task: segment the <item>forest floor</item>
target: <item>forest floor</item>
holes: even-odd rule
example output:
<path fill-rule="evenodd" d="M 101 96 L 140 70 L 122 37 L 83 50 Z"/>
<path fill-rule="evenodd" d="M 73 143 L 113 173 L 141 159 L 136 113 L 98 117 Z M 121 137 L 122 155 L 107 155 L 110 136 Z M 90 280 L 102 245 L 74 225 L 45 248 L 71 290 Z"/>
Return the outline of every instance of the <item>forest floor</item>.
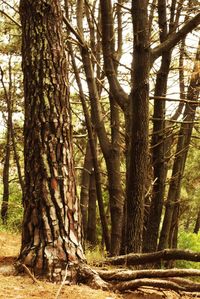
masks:
<path fill-rule="evenodd" d="M 55 299 L 60 286 L 46 281 L 40 281 L 39 283 L 35 283 L 28 275 L 16 275 L 13 263 L 19 252 L 20 246 L 20 235 L 13 234 L 5 232 L 0 232 L 0 299 L 27 299 L 31 298 L 36 299 L 42 298 L 49 299 Z M 95 290 L 85 285 L 79 285 L 75 286 L 64 286 L 58 296 L 59 299 L 134 299 L 138 298 L 153 299 L 158 299 L 162 298 L 175 299 L 179 298 L 184 299 L 190 298 L 192 297 L 180 295 L 172 291 L 164 291 L 152 289 L 143 289 L 125 294 L 120 294 L 99 290 Z"/>

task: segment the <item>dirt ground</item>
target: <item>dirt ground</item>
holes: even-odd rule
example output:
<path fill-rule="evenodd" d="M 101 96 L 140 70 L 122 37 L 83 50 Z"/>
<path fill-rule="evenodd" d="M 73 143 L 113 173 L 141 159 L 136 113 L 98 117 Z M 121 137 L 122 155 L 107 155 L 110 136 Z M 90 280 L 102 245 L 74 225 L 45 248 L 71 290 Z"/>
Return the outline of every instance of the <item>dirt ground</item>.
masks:
<path fill-rule="evenodd" d="M 45 281 L 41 281 L 38 283 L 33 282 L 33 280 L 27 275 L 20 276 L 15 274 L 15 271 L 13 265 L 14 258 L 18 255 L 20 246 L 20 236 L 18 235 L 0 232 L 0 299 L 7 299 L 11 298 L 16 299 L 37 299 L 41 298 L 48 299 L 137 299 L 135 298 L 158 299 L 162 298 L 175 299 L 179 298 L 184 299 L 191 297 L 180 295 L 180 296 L 176 293 L 167 291 L 153 290 L 154 289 L 143 290 L 136 292 L 132 292 L 125 294 L 118 294 L 111 292 L 107 292 L 100 290 L 94 290 L 84 285 L 74 286 L 64 286 L 58 296 L 57 298 L 56 295 L 61 285 L 50 283 Z"/>

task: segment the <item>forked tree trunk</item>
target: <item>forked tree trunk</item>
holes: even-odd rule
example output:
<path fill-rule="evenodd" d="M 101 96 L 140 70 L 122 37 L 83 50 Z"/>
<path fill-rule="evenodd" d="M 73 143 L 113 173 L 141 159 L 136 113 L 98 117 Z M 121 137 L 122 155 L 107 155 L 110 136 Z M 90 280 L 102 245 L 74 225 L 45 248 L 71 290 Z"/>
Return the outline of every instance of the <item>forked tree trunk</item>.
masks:
<path fill-rule="evenodd" d="M 9 82 L 8 91 L 5 85 L 4 78 L 4 74 L 2 69 L 0 67 L 1 75 L 1 82 L 3 86 L 4 92 L 4 96 L 6 100 L 7 104 L 7 114 L 8 112 L 7 119 L 7 127 L 6 138 L 5 153 L 5 157 L 3 169 L 3 198 L 1 208 L 1 215 L 2 223 L 5 224 L 7 223 L 8 215 L 9 192 L 9 171 L 10 163 L 11 147 L 11 143 L 12 123 L 12 94 L 11 96 L 12 88 L 12 81 L 11 74 L 12 76 L 11 61 L 11 56 L 10 56 L 8 65 L 9 71 Z"/>
<path fill-rule="evenodd" d="M 187 157 L 193 129 L 197 105 L 195 105 L 194 101 L 198 101 L 199 91 L 196 87 L 198 85 L 200 78 L 198 70 L 198 67 L 200 59 L 200 41 L 197 51 L 196 58 L 193 71 L 188 89 L 187 99 L 188 101 L 185 108 L 183 116 L 183 121 L 180 128 L 179 135 L 173 167 L 166 205 L 165 213 L 159 241 L 158 249 L 161 250 L 169 247 L 170 236 L 170 232 L 173 226 L 173 217 L 174 209 L 176 209 L 179 204 L 180 198 L 180 191 L 182 178 L 184 173 L 185 165 Z M 189 104 L 191 100 L 192 104 Z"/>
<path fill-rule="evenodd" d="M 46 1 L 42 0 L 35 1 L 20 0 L 20 12 L 22 27 L 22 54 L 24 78 L 25 106 L 25 120 L 24 131 L 25 179 L 24 212 L 21 253 L 18 261 L 33 269 L 36 274 L 47 276 L 53 280 L 61 280 L 67 267 L 68 272 L 67 280 L 72 280 L 74 275 L 73 270 L 75 264 L 84 259 L 82 248 L 80 241 L 81 230 L 78 201 L 76 194 L 75 178 L 72 151 L 72 140 L 71 119 L 69 103 L 69 94 L 67 84 L 67 65 L 62 34 L 62 14 L 59 0 Z"/>

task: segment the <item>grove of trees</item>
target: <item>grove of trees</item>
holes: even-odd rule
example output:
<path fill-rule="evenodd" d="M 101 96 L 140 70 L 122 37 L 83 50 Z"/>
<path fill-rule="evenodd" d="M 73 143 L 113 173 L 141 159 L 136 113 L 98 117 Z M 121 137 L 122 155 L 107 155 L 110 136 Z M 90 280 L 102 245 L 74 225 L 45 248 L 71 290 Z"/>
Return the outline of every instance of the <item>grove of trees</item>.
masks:
<path fill-rule="evenodd" d="M 131 253 L 149 253 L 167 249 L 178 249 L 180 232 L 187 231 L 198 235 L 200 224 L 200 188 L 199 171 L 200 157 L 199 146 L 200 38 L 199 32 L 200 16 L 198 0 L 131 0 L 76 0 L 36 0 L 6 1 L 0 0 L 1 39 L 0 52 L 1 143 L 1 214 L 2 224 L 22 230 L 22 243 L 18 262 L 34 269 L 34 273 L 47 276 L 53 280 L 61 280 L 65 274 L 65 268 L 71 269 L 69 280 L 74 280 L 76 275 L 76 265 L 85 262 L 84 248 L 99 246 L 106 255 L 114 256 Z"/>

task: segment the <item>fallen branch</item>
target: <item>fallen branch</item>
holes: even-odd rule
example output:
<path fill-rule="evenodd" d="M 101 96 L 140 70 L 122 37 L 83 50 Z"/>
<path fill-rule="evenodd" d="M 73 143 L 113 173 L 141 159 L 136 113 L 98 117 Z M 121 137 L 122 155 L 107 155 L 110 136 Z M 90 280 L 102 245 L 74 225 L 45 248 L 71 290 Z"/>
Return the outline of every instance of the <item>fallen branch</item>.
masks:
<path fill-rule="evenodd" d="M 191 261 L 200 262 L 200 252 L 194 252 L 187 250 L 168 249 L 164 249 L 166 250 L 150 253 L 145 253 L 137 254 L 133 253 L 125 255 L 115 257 L 107 258 L 104 262 L 103 260 L 103 264 L 118 265 L 140 265 L 148 263 L 152 263 L 157 262 L 163 260 L 186 260 Z M 98 264 L 102 264 L 102 261 L 101 263 Z"/>
<path fill-rule="evenodd" d="M 176 282 L 171 281 L 167 280 L 153 279 L 135 279 L 137 280 L 133 280 L 126 282 L 121 282 L 114 285 L 113 286 L 113 290 L 117 290 L 121 292 L 123 292 L 127 290 L 134 290 L 140 287 L 152 287 L 166 289 L 177 291 L 193 292 L 199 292 L 200 290 L 200 284 L 189 285 L 183 286 Z"/>
<path fill-rule="evenodd" d="M 56 294 L 55 299 L 58 299 L 61 291 L 66 281 L 68 272 L 68 264 L 65 270 L 65 274 L 60 286 Z"/>
<path fill-rule="evenodd" d="M 31 276 L 30 277 L 35 283 L 39 284 L 40 283 L 34 276 L 29 269 L 25 264 L 21 264 L 21 265 L 24 269 L 24 271 L 29 275 L 27 276 Z"/>
<path fill-rule="evenodd" d="M 168 269 L 166 270 L 160 269 L 130 270 L 114 269 L 116 270 L 97 270 L 97 271 L 101 278 L 107 281 L 125 281 L 132 280 L 138 278 L 160 278 L 177 277 L 200 276 L 200 270 L 192 269 Z"/>

